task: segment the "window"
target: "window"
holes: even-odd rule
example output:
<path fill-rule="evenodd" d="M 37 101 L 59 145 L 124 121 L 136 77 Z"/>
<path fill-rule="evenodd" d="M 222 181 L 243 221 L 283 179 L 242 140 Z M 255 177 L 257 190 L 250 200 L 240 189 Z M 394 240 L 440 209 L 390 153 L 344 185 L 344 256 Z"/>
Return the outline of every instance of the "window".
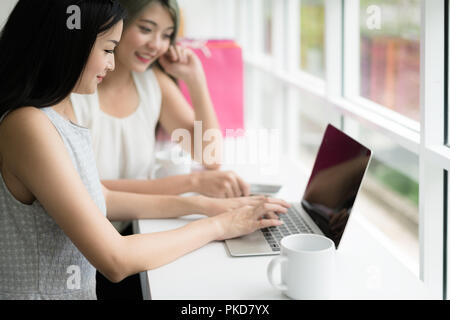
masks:
<path fill-rule="evenodd" d="M 283 105 L 282 98 L 282 88 L 279 81 L 269 74 L 254 67 L 246 65 L 244 74 L 246 90 L 245 91 L 245 106 L 246 128 L 257 129 L 281 129 L 280 118 L 281 112 L 279 112 L 274 115 L 274 110 L 279 109 Z"/>
<path fill-rule="evenodd" d="M 273 23 L 273 9 L 272 11 L 273 5 L 272 0 L 262 0 L 264 1 L 263 6 L 263 14 L 264 36 L 264 53 L 271 55 L 273 50 L 272 45 Z"/>
<path fill-rule="evenodd" d="M 418 155 L 403 148 L 385 136 L 347 117 L 344 126 L 346 132 L 359 141 L 373 150 L 373 156 L 357 200 L 358 214 L 376 228 L 385 243 L 389 243 L 391 251 L 415 274 L 419 275 L 420 262 L 419 239 L 419 161 Z"/>
<path fill-rule="evenodd" d="M 450 59 L 445 53 L 450 39 L 445 39 L 447 24 L 444 11 L 449 9 L 448 1 L 402 0 L 286 0 L 280 1 L 234 0 L 239 3 L 248 2 L 267 9 L 258 10 L 258 28 L 253 28 L 251 24 L 242 25 L 249 39 L 255 40 L 254 52 L 246 59 L 247 67 L 266 73 L 265 77 L 256 73 L 247 79 L 247 89 L 259 103 L 251 103 L 252 114 L 246 113 L 249 124 L 268 126 L 274 123 L 282 123 L 284 151 L 307 167 L 311 167 L 325 126 L 329 121 L 373 150 L 373 158 L 357 201 L 359 214 L 388 249 L 423 280 L 435 299 L 445 297 L 446 287 L 450 287 L 450 263 L 446 260 L 450 253 L 450 220 L 447 216 L 445 201 L 450 198 L 445 172 L 450 171 L 450 149 L 443 143 L 448 141 L 450 115 L 446 84 L 450 84 L 445 67 Z M 262 59 L 252 59 L 260 54 L 284 62 L 268 64 Z M 260 91 L 254 91 L 253 83 L 264 89 L 266 96 Z M 282 48 L 284 56 L 278 54 L 278 47 Z"/>
<path fill-rule="evenodd" d="M 324 0 L 300 0 L 300 69 L 317 77 L 324 78 L 325 72 L 325 11 Z"/>
<path fill-rule="evenodd" d="M 419 120 L 420 112 L 420 0 L 385 1 L 363 0 L 360 7 L 361 53 L 361 88 L 360 95 L 415 120 Z M 371 24 L 371 17 L 367 17 L 368 12 L 377 15 L 377 9 L 381 18 L 380 25 Z"/>
<path fill-rule="evenodd" d="M 358 5 L 358 1 L 351 1 L 347 4 L 349 19 L 354 26 L 355 21 L 359 21 L 359 28 L 349 26 L 346 35 L 351 43 L 347 48 L 346 56 L 348 76 L 346 95 L 354 101 L 392 118 L 418 129 L 418 122 L 420 118 L 420 49 L 421 15 L 420 0 L 361 0 Z"/>
<path fill-rule="evenodd" d="M 321 141 L 327 125 L 327 121 L 320 121 L 319 119 L 315 119 L 306 113 L 301 113 L 299 122 L 300 124 L 299 131 L 299 135 L 300 151 L 297 157 L 301 157 L 305 167 L 309 169 L 313 168 L 316 155 L 319 149 Z"/>

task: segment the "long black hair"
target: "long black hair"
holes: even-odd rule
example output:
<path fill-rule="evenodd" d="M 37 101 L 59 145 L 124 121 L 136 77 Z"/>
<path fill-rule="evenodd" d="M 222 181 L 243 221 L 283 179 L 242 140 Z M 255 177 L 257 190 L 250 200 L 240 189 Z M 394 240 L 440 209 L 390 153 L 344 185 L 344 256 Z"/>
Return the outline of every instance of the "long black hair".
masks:
<path fill-rule="evenodd" d="M 40 108 L 55 105 L 64 100 L 73 90 L 83 72 L 98 35 L 109 30 L 126 16 L 125 10 L 116 0 L 19 0 L 9 17 L 0 35 L 0 117 L 9 110 L 25 106 L 32 106 Z M 80 25 L 70 25 L 70 20 L 76 12 L 69 9 L 77 5 Z"/>

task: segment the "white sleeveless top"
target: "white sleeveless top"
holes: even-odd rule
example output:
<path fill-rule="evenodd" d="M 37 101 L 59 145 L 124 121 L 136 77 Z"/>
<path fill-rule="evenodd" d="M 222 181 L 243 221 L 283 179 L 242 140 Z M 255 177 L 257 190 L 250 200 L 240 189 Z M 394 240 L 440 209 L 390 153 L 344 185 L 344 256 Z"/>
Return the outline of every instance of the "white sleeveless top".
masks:
<path fill-rule="evenodd" d="M 72 94 L 71 99 L 78 125 L 90 128 L 96 161 L 101 180 L 134 179 L 150 179 L 154 160 L 155 138 L 155 129 L 160 116 L 161 104 L 161 90 L 154 72 L 150 69 L 143 73 L 132 73 L 133 78 L 138 92 L 140 102 L 136 111 L 127 117 L 119 118 L 109 115 L 100 109 L 98 93 L 91 95 L 84 95 Z"/>

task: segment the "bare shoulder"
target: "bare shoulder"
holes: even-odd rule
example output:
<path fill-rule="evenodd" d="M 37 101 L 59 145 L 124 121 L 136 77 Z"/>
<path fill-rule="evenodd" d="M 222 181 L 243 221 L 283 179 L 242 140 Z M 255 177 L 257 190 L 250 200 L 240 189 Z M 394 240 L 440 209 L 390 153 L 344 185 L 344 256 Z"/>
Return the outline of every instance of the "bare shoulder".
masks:
<path fill-rule="evenodd" d="M 0 134 L 5 135 L 9 137 L 14 136 L 20 137 L 29 132 L 46 125 L 50 126 L 51 124 L 49 120 L 42 111 L 37 108 L 33 107 L 23 107 L 9 113 L 0 125 Z"/>
<path fill-rule="evenodd" d="M 51 122 L 42 111 L 34 107 L 23 107 L 9 113 L 5 118 L 0 125 L 0 151 L 3 159 L 6 155 L 17 156 L 28 150 L 35 150 L 32 147 L 40 144 L 46 141 L 48 142 L 52 140 L 51 138 L 57 138 L 58 134 Z"/>
<path fill-rule="evenodd" d="M 157 65 L 156 65 L 152 67 L 152 71 L 153 71 L 157 79 L 160 86 L 165 87 L 169 84 L 170 85 L 175 86 L 175 83 L 169 75 L 165 72 Z"/>
<path fill-rule="evenodd" d="M 168 77 L 166 73 L 157 65 L 156 64 L 151 68 L 155 75 L 158 79 L 161 77 Z"/>

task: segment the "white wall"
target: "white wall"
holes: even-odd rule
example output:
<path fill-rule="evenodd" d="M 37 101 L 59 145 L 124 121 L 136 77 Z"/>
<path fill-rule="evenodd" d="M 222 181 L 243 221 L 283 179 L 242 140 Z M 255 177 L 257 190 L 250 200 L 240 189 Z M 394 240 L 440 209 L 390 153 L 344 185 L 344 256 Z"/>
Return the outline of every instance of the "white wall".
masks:
<path fill-rule="evenodd" d="M 229 3 L 235 3 L 235 0 L 178 0 L 179 5 L 183 12 L 185 28 L 185 36 L 193 38 L 208 39 L 216 38 L 217 39 L 234 39 L 236 31 L 235 7 L 234 5 L 230 6 Z"/>
<path fill-rule="evenodd" d="M 179 4 L 183 11 L 185 23 L 185 35 L 192 38 L 209 39 L 214 38 L 218 39 L 223 38 L 234 38 L 236 30 L 236 20 L 234 16 L 234 6 L 225 6 L 225 3 L 233 2 L 236 0 L 178 0 Z M 1 29 L 14 6 L 18 0 L 0 0 L 0 29 Z"/>
<path fill-rule="evenodd" d="M 0 29 L 4 27 L 3 26 L 7 19 L 10 13 L 17 2 L 17 0 L 0 0 Z"/>

